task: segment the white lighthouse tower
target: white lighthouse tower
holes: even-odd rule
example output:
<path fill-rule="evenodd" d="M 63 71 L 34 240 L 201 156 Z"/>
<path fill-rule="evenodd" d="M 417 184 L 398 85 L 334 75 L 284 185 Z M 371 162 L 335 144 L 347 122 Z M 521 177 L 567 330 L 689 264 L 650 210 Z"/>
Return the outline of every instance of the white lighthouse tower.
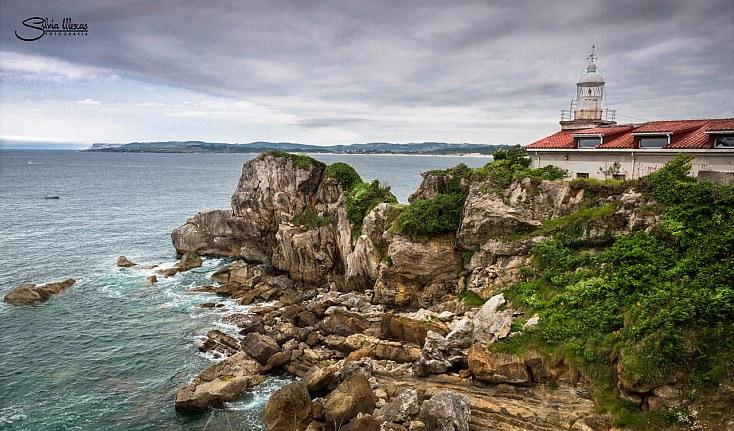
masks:
<path fill-rule="evenodd" d="M 604 93 L 604 81 L 595 63 L 597 59 L 594 46 L 592 46 L 592 52 L 587 58 L 587 63 L 583 72 L 577 83 L 576 93 L 574 98 L 571 102 L 571 109 L 567 111 L 562 109 L 561 122 L 562 130 L 591 128 L 601 125 L 609 125 L 616 124 L 615 119 L 615 111 L 606 110 L 602 108 L 602 104 Z"/>

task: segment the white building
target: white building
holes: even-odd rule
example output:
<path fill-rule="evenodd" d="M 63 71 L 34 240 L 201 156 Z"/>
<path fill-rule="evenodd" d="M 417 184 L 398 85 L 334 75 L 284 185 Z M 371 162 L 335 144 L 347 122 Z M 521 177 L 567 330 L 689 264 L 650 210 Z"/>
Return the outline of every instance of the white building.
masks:
<path fill-rule="evenodd" d="M 660 168 L 678 153 L 684 152 L 696 155 L 692 163 L 692 175 L 704 177 L 723 183 L 734 183 L 734 118 L 647 122 L 642 124 L 616 125 L 614 111 L 603 109 L 604 81 L 595 63 L 596 57 L 592 51 L 585 69 L 578 82 L 576 94 L 569 111 L 561 111 L 561 131 L 530 144 L 525 147 L 532 159 L 532 168 L 555 165 L 568 170 L 572 178 L 580 177 L 625 179 L 641 177 Z"/>

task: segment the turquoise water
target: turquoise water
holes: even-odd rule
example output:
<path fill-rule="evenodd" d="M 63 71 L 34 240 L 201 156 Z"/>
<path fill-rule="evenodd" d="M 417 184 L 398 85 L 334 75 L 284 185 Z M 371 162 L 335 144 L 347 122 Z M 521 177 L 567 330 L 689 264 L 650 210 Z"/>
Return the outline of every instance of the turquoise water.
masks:
<path fill-rule="evenodd" d="M 78 281 L 73 287 L 39 305 L 11 306 L 0 302 L 0 429 L 6 430 L 137 430 L 150 429 L 201 430 L 209 420 L 208 429 L 225 429 L 228 419 L 234 430 L 262 426 L 262 409 L 270 393 L 293 378 L 285 374 L 276 376 L 227 405 L 227 409 L 193 415 L 177 414 L 172 407 L 176 392 L 213 361 L 198 351 L 193 342 L 214 327 L 232 333 L 234 329 L 220 323 L 222 312 L 196 306 L 209 301 L 225 302 L 228 313 L 242 312 L 248 308 L 235 306 L 233 301 L 202 293 L 186 293 L 187 288 L 210 282 L 209 275 L 227 262 L 223 259 L 207 258 L 203 267 L 148 285 L 142 281 L 156 270 L 120 269 L 114 265 L 119 254 L 141 264 L 173 265 L 177 258 L 170 241 L 171 230 L 202 209 L 227 208 L 240 174 L 242 163 L 255 155 L 237 154 L 130 154 L 0 150 L 0 295 L 21 284 L 58 281 L 71 277 Z M 484 165 L 488 158 L 314 155 L 328 164 L 340 160 L 354 165 L 365 180 L 377 178 L 389 183 L 401 203 L 420 185 L 420 171 L 453 166 L 461 162 L 473 167 Z M 60 195 L 59 201 L 42 199 L 46 195 Z"/>

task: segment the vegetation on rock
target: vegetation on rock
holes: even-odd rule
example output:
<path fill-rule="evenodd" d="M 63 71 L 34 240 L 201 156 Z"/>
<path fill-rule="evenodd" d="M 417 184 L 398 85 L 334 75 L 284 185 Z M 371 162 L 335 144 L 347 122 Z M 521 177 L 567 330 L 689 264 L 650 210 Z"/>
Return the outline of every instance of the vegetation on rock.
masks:
<path fill-rule="evenodd" d="M 307 170 L 311 168 L 311 166 L 326 166 L 324 163 L 304 154 L 296 154 L 288 153 L 283 151 L 275 150 L 270 150 L 260 153 L 257 158 L 261 159 L 267 157 L 280 157 L 289 159 L 292 161 L 293 165 L 299 168 Z"/>
<path fill-rule="evenodd" d="M 325 178 L 334 178 L 343 186 L 344 191 L 351 191 L 357 184 L 361 184 L 363 182 L 360 176 L 352 166 L 343 162 L 337 162 L 327 166 L 325 173 Z"/>
<path fill-rule="evenodd" d="M 357 230 L 361 227 L 363 220 L 366 214 L 379 204 L 384 202 L 397 204 L 397 199 L 392 193 L 389 186 L 382 186 L 379 180 L 375 180 L 370 183 L 361 181 L 355 184 L 351 190 L 344 192 L 347 215 L 350 222 L 354 225 L 354 229 Z"/>
<path fill-rule="evenodd" d="M 679 156 L 659 171 L 639 180 L 638 189 L 651 195 L 664 207 L 652 229 L 629 236 L 621 236 L 607 249 L 582 251 L 577 244 L 555 238 L 538 245 L 534 251 L 535 270 L 523 272 L 527 279 L 504 291 L 516 305 L 542 317 L 536 332 L 529 331 L 503 346 L 509 350 L 531 346 L 564 356 L 596 380 L 598 398 L 611 393 L 610 399 L 617 399 L 617 366 L 620 380 L 648 389 L 673 381 L 693 390 L 705 390 L 724 376 L 734 351 L 734 187 L 716 185 L 706 182 L 697 183 L 688 176 L 691 157 Z M 552 221 L 556 225 L 587 218 L 586 209 L 567 218 Z M 622 424 L 633 425 L 634 419 L 621 420 L 628 410 L 614 412 Z M 554 232 L 550 225 L 540 230 L 545 234 Z M 592 210 L 596 214 L 608 212 L 604 208 Z"/>

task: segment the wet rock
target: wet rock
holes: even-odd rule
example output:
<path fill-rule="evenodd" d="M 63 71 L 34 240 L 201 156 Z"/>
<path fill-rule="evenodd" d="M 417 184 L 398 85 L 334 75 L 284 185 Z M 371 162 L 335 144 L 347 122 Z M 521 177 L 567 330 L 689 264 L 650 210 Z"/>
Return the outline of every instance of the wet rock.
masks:
<path fill-rule="evenodd" d="M 409 341 L 421 345 L 425 343 L 427 332 L 432 331 L 445 337 L 449 330 L 442 324 L 434 322 L 425 322 L 403 317 L 393 312 L 388 312 L 383 315 L 380 327 L 382 338 L 386 338 L 404 341 Z"/>
<path fill-rule="evenodd" d="M 216 305 L 216 303 L 212 302 L 208 302 L 199 304 L 198 303 L 198 307 L 203 308 L 214 308 Z"/>
<path fill-rule="evenodd" d="M 241 345 L 242 349 L 259 362 L 261 365 L 266 365 L 271 356 L 280 351 L 280 348 L 276 342 L 271 337 L 254 332 L 246 334 L 246 337 L 242 340 Z"/>
<path fill-rule="evenodd" d="M 496 384 L 503 383 L 529 386 L 531 383 L 531 378 L 529 373 L 523 360 L 508 354 L 491 352 L 479 345 L 475 344 L 470 347 L 467 360 L 469 369 L 478 381 Z"/>
<path fill-rule="evenodd" d="M 359 413 L 370 414 L 374 411 L 377 398 L 373 392 L 367 379 L 363 374 L 353 374 L 336 387 L 327 397 L 323 409 L 328 429 L 334 429 L 334 423 L 337 429 L 342 424 L 348 423 Z"/>
<path fill-rule="evenodd" d="M 156 271 L 156 274 L 162 275 L 166 278 L 176 275 L 179 271 L 179 268 L 175 267 L 170 268 L 162 269 Z"/>
<path fill-rule="evenodd" d="M 192 383 L 179 390 L 175 403 L 176 410 L 200 411 L 215 406 L 220 406 L 225 402 L 230 401 L 250 387 L 254 386 L 264 381 L 265 377 L 258 374 L 261 368 L 259 364 L 243 352 L 239 352 L 229 358 L 208 367 L 197 376 Z"/>
<path fill-rule="evenodd" d="M 420 417 L 425 426 L 427 431 L 469 431 L 470 403 L 467 397 L 447 390 L 440 392 L 424 402 L 420 410 Z"/>
<path fill-rule="evenodd" d="M 281 351 L 274 354 L 269 358 L 267 362 L 263 367 L 262 372 L 265 373 L 273 372 L 278 370 L 284 365 L 290 361 L 291 357 L 291 352 L 287 352 Z"/>
<path fill-rule="evenodd" d="M 312 412 L 313 404 L 305 385 L 299 381 L 297 381 L 284 386 L 273 393 L 268 400 L 264 409 L 264 421 L 269 431 L 290 431 L 306 429 L 312 419 Z"/>
<path fill-rule="evenodd" d="M 136 265 L 134 262 L 130 261 L 125 255 L 119 257 L 117 261 L 117 266 L 120 267 L 131 267 Z"/>
<path fill-rule="evenodd" d="M 18 286 L 6 294 L 2 302 L 13 304 L 26 304 L 44 301 L 53 295 L 59 293 L 77 282 L 74 279 L 70 278 L 69 279 L 59 282 L 50 283 L 38 286 L 34 284 L 27 284 Z"/>
<path fill-rule="evenodd" d="M 180 273 L 181 272 L 187 271 L 191 269 L 201 267 L 203 263 L 201 257 L 197 254 L 193 252 L 185 252 L 181 259 L 176 265 L 179 269 Z"/>
<path fill-rule="evenodd" d="M 420 409 L 417 392 L 413 389 L 406 389 L 391 402 L 387 404 L 383 407 L 375 411 L 374 417 L 380 421 L 384 421 L 397 423 L 401 423 L 410 421 L 419 413 Z"/>
<path fill-rule="evenodd" d="M 151 284 L 154 284 L 158 282 L 158 280 L 156 276 L 154 275 L 150 275 L 152 276 L 146 277 L 146 281 Z"/>
<path fill-rule="evenodd" d="M 223 345 L 224 345 L 236 351 L 241 350 L 240 344 L 235 338 L 228 335 L 218 330 L 211 330 L 207 333 L 207 337 L 208 337 Z"/>
<path fill-rule="evenodd" d="M 479 343 L 492 343 L 499 339 L 506 337 L 509 334 L 512 322 L 513 311 L 509 308 L 498 312 L 498 307 L 505 304 L 505 300 L 503 294 L 499 294 L 487 300 L 474 317 L 473 321 L 474 327 L 474 342 Z"/>

